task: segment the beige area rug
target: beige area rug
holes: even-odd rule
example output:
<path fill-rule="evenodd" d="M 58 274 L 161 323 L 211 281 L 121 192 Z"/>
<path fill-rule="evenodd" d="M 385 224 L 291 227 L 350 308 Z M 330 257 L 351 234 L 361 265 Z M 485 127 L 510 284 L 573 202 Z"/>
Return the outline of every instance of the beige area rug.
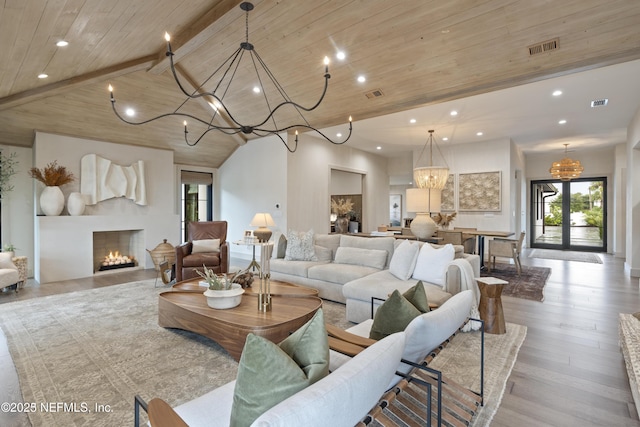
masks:
<path fill-rule="evenodd" d="M 591 252 L 563 251 L 563 250 L 534 249 L 529 254 L 529 258 L 535 258 L 556 260 L 571 261 L 602 264 L 603 262 L 599 255 Z"/>
<path fill-rule="evenodd" d="M 507 381 L 515 363 L 517 356 L 526 336 L 527 328 L 521 325 L 506 323 L 507 333 L 501 335 L 485 334 L 484 404 L 472 420 L 472 426 L 477 427 L 489 426 L 501 402 L 506 386 Z M 429 366 L 445 373 L 448 377 L 473 391 L 480 392 L 480 379 L 479 358 L 481 346 L 481 332 L 459 333 L 434 360 Z"/>
<path fill-rule="evenodd" d="M 19 376 L 23 402 L 34 402 L 38 409 L 28 415 L 32 426 L 114 426 L 133 425 L 133 397 L 138 394 L 148 401 L 154 397 L 161 397 L 174 406 L 190 400 L 235 379 L 238 364 L 215 342 L 190 332 L 163 329 L 157 326 L 157 294 L 168 289 L 154 288 L 154 279 L 0 305 L 0 326 L 4 332 Z M 487 337 L 487 352 L 485 378 L 485 406 L 474 426 L 480 426 L 492 417 L 498 406 L 510 371 L 527 328 L 509 324 L 506 335 Z M 474 346 L 462 339 L 457 339 L 436 359 L 448 370 L 465 371 L 467 357 L 462 350 Z M 343 328 L 348 326 L 343 305 L 326 301 L 324 308 L 326 321 Z M 59 402 L 64 405 L 59 412 L 46 411 L 41 407 L 48 402 Z"/>

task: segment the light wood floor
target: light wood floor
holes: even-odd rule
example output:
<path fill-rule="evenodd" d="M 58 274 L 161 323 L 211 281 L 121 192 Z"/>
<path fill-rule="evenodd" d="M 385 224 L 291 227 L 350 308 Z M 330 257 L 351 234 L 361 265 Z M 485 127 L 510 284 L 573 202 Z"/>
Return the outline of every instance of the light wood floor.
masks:
<path fill-rule="evenodd" d="M 640 311 L 640 295 L 638 279 L 631 279 L 624 272 L 623 261 L 610 255 L 600 254 L 605 264 L 547 260 L 528 258 L 526 250 L 523 254 L 523 264 L 552 267 L 552 273 L 545 289 L 545 299 L 543 303 L 506 297 L 502 298 L 507 321 L 528 326 L 527 336 L 518 356 L 500 407 L 491 425 L 498 427 L 531 426 L 640 426 L 630 390 L 623 358 L 618 345 L 618 313 Z M 0 304 L 18 300 L 115 284 L 145 278 L 155 278 L 155 270 L 143 270 L 131 273 L 112 275 L 40 286 L 30 283 L 16 295 L 12 292 L 0 294 Z M 7 384 L 0 373 L 1 388 L 17 389 L 16 385 Z M 8 368 L 3 362 L 3 371 Z"/>

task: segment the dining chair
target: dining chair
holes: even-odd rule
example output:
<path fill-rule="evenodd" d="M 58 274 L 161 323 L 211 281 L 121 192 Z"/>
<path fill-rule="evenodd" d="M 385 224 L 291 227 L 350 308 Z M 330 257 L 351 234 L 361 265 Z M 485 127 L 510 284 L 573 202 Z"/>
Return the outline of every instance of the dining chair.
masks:
<path fill-rule="evenodd" d="M 525 235 L 525 231 L 522 231 L 518 239 L 495 238 L 489 241 L 488 272 L 491 272 L 491 263 L 493 259 L 493 267 L 495 270 L 495 257 L 503 257 L 512 258 L 516 267 L 517 273 L 519 276 L 521 273 L 521 268 L 520 255 Z"/>

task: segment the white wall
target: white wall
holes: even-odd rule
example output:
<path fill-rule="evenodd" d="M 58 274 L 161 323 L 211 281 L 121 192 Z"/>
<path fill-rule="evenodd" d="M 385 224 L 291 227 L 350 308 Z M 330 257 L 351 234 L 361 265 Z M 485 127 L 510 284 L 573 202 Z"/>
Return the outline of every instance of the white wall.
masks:
<path fill-rule="evenodd" d="M 363 233 L 375 230 L 378 224 L 387 224 L 389 220 L 389 176 L 387 172 L 387 158 L 352 148 L 347 145 L 333 145 L 322 139 L 304 134 L 299 137 L 300 143 L 297 151 L 287 156 L 288 173 L 287 186 L 287 197 L 290 202 L 288 208 L 288 227 L 297 230 L 307 230 L 312 228 L 319 233 L 329 233 L 330 202 L 329 189 L 332 169 L 358 173 L 363 175 Z"/>
<path fill-rule="evenodd" d="M 80 162 L 83 155 L 96 154 L 110 160 L 119 165 L 128 165 L 135 161 L 142 160 L 145 164 L 147 198 L 148 206 L 141 206 L 128 199 L 120 198 L 105 200 L 93 206 L 87 206 L 84 216 L 103 217 L 105 224 L 110 224 L 116 218 L 121 218 L 120 224 L 133 223 L 131 228 L 144 228 L 144 246 L 148 249 L 152 249 L 166 238 L 173 246 L 179 244 L 179 216 L 175 211 L 175 188 L 173 158 L 173 151 L 133 146 L 37 132 L 33 150 L 33 164 L 38 168 L 56 160 L 59 165 L 65 166 L 77 177 L 76 181 L 62 187 L 65 198 L 72 192 L 80 190 Z M 82 268 L 75 268 L 73 262 L 82 256 L 77 252 L 86 250 L 77 240 L 79 235 L 75 234 L 76 239 L 65 239 L 57 229 L 73 229 L 73 224 L 69 225 L 70 217 L 49 218 L 45 221 L 34 220 L 34 254 L 35 278 L 42 283 L 86 277 L 86 270 Z M 153 263 L 148 253 L 138 262 L 145 268 L 153 268 Z M 36 183 L 36 210 L 38 205 L 37 199 L 43 187 L 42 183 Z M 96 224 L 101 222 L 78 219 L 77 226 L 80 227 L 86 223 Z M 85 232 L 83 240 L 88 238 L 90 230 Z M 60 220 L 60 227 L 56 227 L 56 219 Z M 66 262 L 64 269 L 59 265 Z M 109 225 L 104 230 L 111 230 Z M 134 221 L 143 217 L 142 221 Z"/>
<path fill-rule="evenodd" d="M 629 272 L 632 277 L 640 277 L 640 108 L 635 115 L 627 130 L 627 161 L 626 174 L 627 178 L 626 211 L 626 245 L 625 270 Z"/>
<path fill-rule="evenodd" d="M 249 225 L 256 212 L 269 212 L 272 216 L 276 225 L 271 231 L 287 230 L 287 158 L 288 152 L 280 140 L 274 136 L 250 141 L 236 150 L 224 163 L 218 170 L 218 176 L 216 182 L 216 190 L 220 199 L 220 215 L 216 219 L 228 221 L 228 230 L 227 237 L 230 242 L 241 240 L 245 230 L 255 229 Z M 231 244 L 230 249 L 232 256 L 242 258 L 249 258 L 252 252 L 251 248 L 246 246 Z"/>

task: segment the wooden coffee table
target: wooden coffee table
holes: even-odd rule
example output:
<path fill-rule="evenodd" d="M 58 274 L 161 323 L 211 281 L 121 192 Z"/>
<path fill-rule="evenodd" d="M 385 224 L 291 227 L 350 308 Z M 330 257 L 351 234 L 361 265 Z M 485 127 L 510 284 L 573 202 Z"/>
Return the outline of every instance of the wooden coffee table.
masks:
<path fill-rule="evenodd" d="M 270 284 L 271 295 L 293 297 L 301 297 L 318 296 L 318 290 L 285 282 L 272 280 L 271 279 Z M 206 287 L 199 286 L 199 280 L 195 279 L 190 279 L 173 285 L 172 289 L 181 291 L 204 292 Z M 259 279 L 255 278 L 251 288 L 245 288 L 245 294 L 257 294 L 259 291 Z"/>
<path fill-rule="evenodd" d="M 243 294 L 241 304 L 233 309 L 219 310 L 210 308 L 203 293 L 205 289 L 197 285 L 197 280 L 192 283 L 183 283 L 174 285 L 174 290 L 161 293 L 159 297 L 158 323 L 161 327 L 187 330 L 207 337 L 215 341 L 223 347 L 235 360 L 239 360 L 248 334 L 253 333 L 277 343 L 284 339 L 311 319 L 317 310 L 322 307 L 322 300 L 315 295 L 277 295 L 272 292 L 272 311 L 263 313 L 258 310 L 257 293 L 250 292 Z M 294 289 L 288 289 L 292 294 Z"/>

